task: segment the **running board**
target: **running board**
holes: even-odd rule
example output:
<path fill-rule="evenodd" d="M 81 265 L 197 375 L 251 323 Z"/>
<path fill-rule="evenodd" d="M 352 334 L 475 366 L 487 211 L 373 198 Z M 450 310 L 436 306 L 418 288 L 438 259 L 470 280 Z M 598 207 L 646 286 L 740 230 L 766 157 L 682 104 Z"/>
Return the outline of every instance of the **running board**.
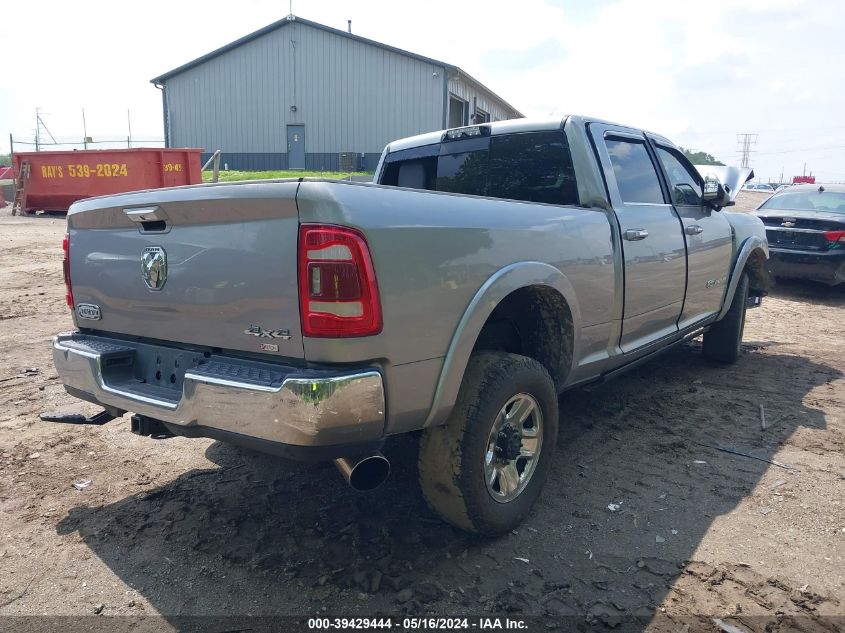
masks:
<path fill-rule="evenodd" d="M 587 391 L 597 388 L 612 379 L 644 364 L 691 339 L 696 337 L 706 330 L 706 325 L 702 330 L 702 326 L 698 325 L 695 329 L 684 334 L 674 339 L 636 359 L 606 372 L 594 381 L 587 384 L 583 387 Z"/>

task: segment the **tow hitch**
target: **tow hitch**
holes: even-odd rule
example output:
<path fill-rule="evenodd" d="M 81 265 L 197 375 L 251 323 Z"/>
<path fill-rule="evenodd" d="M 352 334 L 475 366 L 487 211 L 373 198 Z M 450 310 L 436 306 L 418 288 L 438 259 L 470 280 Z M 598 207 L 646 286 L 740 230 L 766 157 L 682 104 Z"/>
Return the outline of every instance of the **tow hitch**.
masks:
<path fill-rule="evenodd" d="M 136 414 L 131 416 L 130 427 L 132 433 L 137 435 L 150 437 L 160 439 L 174 437 L 174 435 L 160 420 Z"/>
<path fill-rule="evenodd" d="M 51 412 L 43 413 L 39 416 L 42 421 L 59 423 L 83 425 L 103 425 L 119 417 L 124 412 L 114 412 L 118 414 L 116 415 L 106 409 L 96 414 L 89 417 L 79 413 L 65 413 Z"/>

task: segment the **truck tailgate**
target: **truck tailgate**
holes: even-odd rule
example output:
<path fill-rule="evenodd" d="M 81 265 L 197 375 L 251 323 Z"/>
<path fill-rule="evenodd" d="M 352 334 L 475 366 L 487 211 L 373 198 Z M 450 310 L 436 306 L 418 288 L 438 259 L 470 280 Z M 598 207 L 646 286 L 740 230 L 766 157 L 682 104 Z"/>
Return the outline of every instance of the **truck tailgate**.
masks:
<path fill-rule="evenodd" d="M 78 327 L 100 331 L 289 358 L 303 358 L 297 290 L 297 250 L 298 216 L 296 204 L 297 181 L 190 187 L 134 193 L 82 201 L 72 207 L 68 216 L 70 273 Z M 80 308 L 83 303 L 100 308 Z"/>

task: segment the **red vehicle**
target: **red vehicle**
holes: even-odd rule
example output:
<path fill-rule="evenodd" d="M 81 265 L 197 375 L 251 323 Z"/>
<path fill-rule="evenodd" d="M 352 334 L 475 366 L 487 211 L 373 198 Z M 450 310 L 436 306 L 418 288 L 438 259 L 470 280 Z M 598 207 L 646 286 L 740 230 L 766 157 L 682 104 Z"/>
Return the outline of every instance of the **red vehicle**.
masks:
<path fill-rule="evenodd" d="M 816 180 L 814 176 L 797 176 L 792 179 L 793 184 L 815 184 Z"/>

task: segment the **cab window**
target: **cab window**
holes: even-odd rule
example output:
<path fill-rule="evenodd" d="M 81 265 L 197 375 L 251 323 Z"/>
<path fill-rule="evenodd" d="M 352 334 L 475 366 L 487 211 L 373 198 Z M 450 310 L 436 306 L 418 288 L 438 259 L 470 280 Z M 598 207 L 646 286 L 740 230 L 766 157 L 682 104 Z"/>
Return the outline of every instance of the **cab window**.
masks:
<path fill-rule="evenodd" d="M 697 206 L 702 204 L 702 189 L 699 178 L 691 172 L 689 167 L 676 156 L 674 152 L 662 147 L 657 147 L 657 154 L 668 179 L 672 203 L 676 205 L 687 206 Z"/>
<path fill-rule="evenodd" d="M 579 201 L 573 165 L 566 138 L 562 131 L 547 131 L 496 136 L 492 137 L 489 170 L 489 195 L 493 197 L 563 205 L 577 205 Z"/>
<path fill-rule="evenodd" d="M 665 204 L 655 168 L 643 141 L 615 138 L 606 138 L 605 142 L 621 198 L 625 203 L 654 204 Z"/>
<path fill-rule="evenodd" d="M 578 205 L 579 199 L 573 164 L 565 134 L 560 130 L 551 130 L 478 137 L 444 142 L 440 144 L 396 152 L 387 156 L 381 184 L 515 200 L 561 205 Z"/>

